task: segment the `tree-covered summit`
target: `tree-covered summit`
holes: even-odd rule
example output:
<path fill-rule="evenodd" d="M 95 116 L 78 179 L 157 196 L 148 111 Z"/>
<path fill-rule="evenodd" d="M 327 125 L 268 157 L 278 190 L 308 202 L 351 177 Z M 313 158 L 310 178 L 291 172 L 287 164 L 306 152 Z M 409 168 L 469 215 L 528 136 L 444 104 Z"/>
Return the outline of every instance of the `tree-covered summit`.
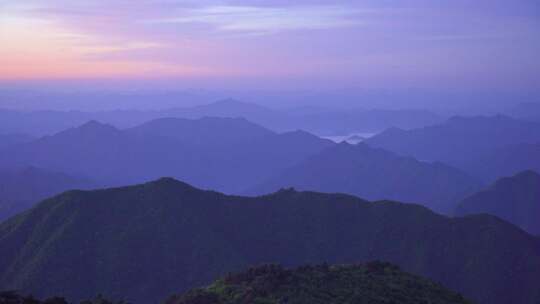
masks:
<path fill-rule="evenodd" d="M 259 267 L 251 268 L 247 271 L 228 275 L 205 288 L 192 290 L 184 294 L 171 297 L 165 304 L 245 304 L 249 303 L 268 304 L 279 304 L 283 303 L 298 304 L 381 304 L 385 303 L 416 304 L 424 303 L 437 304 L 462 304 L 471 303 L 455 292 L 450 291 L 438 284 L 426 279 L 401 271 L 398 267 L 388 263 L 380 262 L 371 262 L 366 264 L 329 266 L 325 264 L 310 266 L 303 266 L 293 269 L 287 269 L 278 265 L 264 265 Z"/>

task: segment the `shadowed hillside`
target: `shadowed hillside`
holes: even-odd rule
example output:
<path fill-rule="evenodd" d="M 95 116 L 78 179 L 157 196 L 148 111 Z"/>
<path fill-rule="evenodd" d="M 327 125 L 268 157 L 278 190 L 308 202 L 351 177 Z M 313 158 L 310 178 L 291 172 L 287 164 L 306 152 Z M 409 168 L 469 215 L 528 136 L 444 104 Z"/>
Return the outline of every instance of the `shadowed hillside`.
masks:
<path fill-rule="evenodd" d="M 353 263 L 378 259 L 397 264 L 406 271 L 425 276 L 481 304 L 518 303 L 534 303 L 540 299 L 537 283 L 540 279 L 540 245 L 537 239 L 508 223 L 487 215 L 452 219 L 438 215 L 421 206 L 387 202 L 372 203 L 347 195 L 282 190 L 273 194 L 254 198 L 224 195 L 216 192 L 201 190 L 169 178 L 130 187 L 90 191 L 71 191 L 44 201 L 35 208 L 0 225 L 0 289 L 23 289 L 38 296 L 64 295 L 72 300 L 90 298 L 100 293 L 108 297 L 146 303 L 158 301 L 173 293 L 208 284 L 218 276 L 260 263 L 279 263 L 288 266 L 310 263 Z"/>

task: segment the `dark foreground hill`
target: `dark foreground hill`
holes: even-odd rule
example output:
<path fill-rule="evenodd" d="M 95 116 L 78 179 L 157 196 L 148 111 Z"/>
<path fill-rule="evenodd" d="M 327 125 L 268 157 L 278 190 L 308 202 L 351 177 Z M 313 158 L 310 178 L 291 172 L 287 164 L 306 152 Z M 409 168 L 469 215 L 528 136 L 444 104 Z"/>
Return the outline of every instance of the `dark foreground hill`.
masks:
<path fill-rule="evenodd" d="M 540 235 L 540 174 L 533 171 L 525 171 L 514 176 L 501 179 L 488 188 L 482 191 L 468 197 L 461 202 L 456 210 L 456 214 L 461 215 L 484 213 L 495 215 L 512 223 L 535 235 Z"/>
<path fill-rule="evenodd" d="M 30 211 L 10 219 L 0 225 L 0 290 L 16 289 L 42 297 L 62 294 L 71 300 L 90 298 L 100 293 L 108 297 L 143 303 L 158 302 L 173 293 L 208 284 L 218 276 L 260 263 L 279 263 L 287 266 L 318 263 L 353 263 L 378 259 L 397 264 L 405 270 L 434 280 L 480 304 L 537 303 L 540 299 L 540 243 L 537 239 L 518 228 L 495 217 L 486 215 L 452 219 L 438 215 L 421 206 L 389 202 L 371 203 L 348 195 L 305 192 L 286 190 L 255 198 L 224 195 L 213 191 L 203 191 L 169 178 L 136 186 L 92 191 L 71 191 L 44 201 Z"/>
<path fill-rule="evenodd" d="M 92 182 L 85 179 L 72 176 L 61 173 L 33 167 L 25 167 L 23 168 L 9 168 L 0 169 L 0 221 L 1 221 L 26 209 L 46 198 L 71 189 L 89 189 L 97 186 Z"/>
<path fill-rule="evenodd" d="M 171 297 L 165 304 L 228 304 L 261 303 L 275 304 L 284 303 L 309 304 L 330 304 L 363 303 L 367 304 L 386 303 L 415 304 L 421 303 L 444 304 L 463 304 L 470 303 L 460 295 L 446 289 L 440 285 L 423 278 L 403 272 L 397 267 L 386 263 L 372 262 L 364 265 L 334 266 L 323 265 L 313 266 L 305 266 L 294 269 L 287 269 L 274 265 L 265 265 L 237 274 L 230 274 L 206 288 L 193 290 L 183 295 Z"/>
<path fill-rule="evenodd" d="M 55 296 L 42 300 L 38 299 L 31 295 L 25 295 L 21 294 L 16 291 L 0 291 L 0 304 L 71 304 L 63 297 L 59 296 Z M 79 303 L 82 304 L 128 304 L 121 300 L 114 302 L 106 299 L 99 295 L 91 300 L 84 300 Z"/>
<path fill-rule="evenodd" d="M 447 214 L 452 214 L 456 206 L 456 202 L 480 189 L 480 183 L 463 172 L 441 163 L 434 163 L 422 162 L 410 157 L 403 157 L 381 149 L 375 149 L 361 143 L 356 145 L 342 143 L 331 147 L 284 171 L 253 189 L 250 193 L 262 194 L 276 191 L 281 188 L 292 187 L 303 190 L 337 193 L 347 193 L 371 200 L 394 200 L 421 204 L 435 211 Z"/>
<path fill-rule="evenodd" d="M 304 266 L 293 269 L 286 269 L 281 266 L 270 264 L 248 269 L 241 273 L 229 274 L 222 279 L 216 281 L 207 288 L 195 289 L 180 295 L 175 295 L 168 298 L 165 304 L 224 304 L 265 303 L 330 304 L 363 303 L 369 304 L 386 303 L 415 304 L 420 303 L 447 304 L 462 304 L 471 303 L 458 294 L 446 289 L 441 285 L 420 277 L 401 271 L 398 267 L 388 263 L 376 262 L 371 262 L 364 265 L 345 265 L 329 266 L 325 264 L 313 266 Z M 41 300 L 12 291 L 0 292 L 0 304 L 69 304 L 65 298 L 57 296 Z M 122 300 L 114 302 L 98 296 L 91 300 L 83 300 L 79 304 L 126 304 Z"/>

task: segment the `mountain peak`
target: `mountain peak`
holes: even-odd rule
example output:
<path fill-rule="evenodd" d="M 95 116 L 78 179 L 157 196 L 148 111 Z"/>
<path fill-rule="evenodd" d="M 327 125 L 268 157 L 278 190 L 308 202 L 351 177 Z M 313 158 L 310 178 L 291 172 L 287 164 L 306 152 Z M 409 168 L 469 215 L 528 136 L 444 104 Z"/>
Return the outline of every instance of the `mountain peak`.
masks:
<path fill-rule="evenodd" d="M 287 188 L 282 188 L 280 189 L 276 192 L 275 193 L 276 195 L 283 194 L 293 194 L 297 193 L 296 189 L 293 187 L 289 187 Z"/>
<path fill-rule="evenodd" d="M 500 178 L 491 186 L 497 188 L 501 188 L 509 187 L 514 184 L 519 184 L 519 185 L 537 181 L 540 183 L 540 179 L 540 174 L 535 171 L 531 170 L 526 170 L 516 174 L 512 176 Z"/>
<path fill-rule="evenodd" d="M 187 183 L 178 180 L 172 177 L 162 177 L 158 179 L 153 181 L 148 182 L 144 185 L 151 186 L 160 188 L 169 187 L 182 188 L 187 189 L 191 189 L 195 190 L 198 189 L 194 187 Z"/>
<path fill-rule="evenodd" d="M 84 136 L 94 136 L 101 137 L 119 132 L 121 131 L 111 125 L 102 123 L 95 120 L 91 120 L 81 125 L 65 130 L 58 133 L 53 136 L 54 137 L 58 135 L 61 136 L 73 136 L 77 137 Z"/>
<path fill-rule="evenodd" d="M 514 177 L 518 179 L 540 179 L 540 174 L 537 172 L 533 170 L 526 170 L 516 174 Z"/>
<path fill-rule="evenodd" d="M 107 124 L 105 124 L 95 120 L 90 120 L 77 128 L 77 129 L 82 130 L 94 130 L 109 131 L 117 131 L 117 130 L 114 126 Z"/>

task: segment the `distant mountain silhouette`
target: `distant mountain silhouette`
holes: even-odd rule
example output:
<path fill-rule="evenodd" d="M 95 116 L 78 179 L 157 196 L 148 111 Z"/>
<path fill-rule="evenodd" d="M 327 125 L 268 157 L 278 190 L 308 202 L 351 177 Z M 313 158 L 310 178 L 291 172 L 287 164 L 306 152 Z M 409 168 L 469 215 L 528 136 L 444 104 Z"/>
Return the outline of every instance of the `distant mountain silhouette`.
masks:
<path fill-rule="evenodd" d="M 428 111 L 416 110 L 380 110 L 348 109 L 344 110 L 327 108 L 296 108 L 275 110 L 255 104 L 240 101 L 233 99 L 226 99 L 205 105 L 185 108 L 170 109 L 160 111 L 162 116 L 180 117 L 194 119 L 209 116 L 235 118 L 242 117 L 272 130 L 282 132 L 286 132 L 300 129 L 317 134 L 349 134 L 355 132 L 377 132 L 389 127 L 394 126 L 408 129 L 432 124 L 442 121 L 441 117 Z"/>
<path fill-rule="evenodd" d="M 192 119 L 197 119 L 207 117 L 233 118 L 243 118 L 277 132 L 287 132 L 300 129 L 321 135 L 345 135 L 357 132 L 371 133 L 380 131 L 393 126 L 407 129 L 429 125 L 440 122 L 443 118 L 431 112 L 418 110 L 374 110 L 354 109 L 310 108 L 272 109 L 252 103 L 244 102 L 232 99 L 226 99 L 203 105 L 187 107 L 168 108 L 157 110 L 122 110 L 93 112 L 73 111 L 44 111 L 24 112 L 0 109 L 0 131 L 12 133 L 26 133 L 35 136 L 51 135 L 71 127 L 76 127 L 90 120 L 97 120 L 123 129 L 133 127 L 152 120 L 168 117 Z"/>
<path fill-rule="evenodd" d="M 540 235 L 540 174 L 533 171 L 526 171 L 513 176 L 500 179 L 490 187 L 466 198 L 460 203 L 456 211 L 456 215 L 463 215 L 485 213 L 495 215 L 514 224 L 535 235 Z"/>
<path fill-rule="evenodd" d="M 170 109 L 160 111 L 162 116 L 180 117 L 194 119 L 209 116 L 235 118 L 242 117 L 272 130 L 282 132 L 286 132 L 300 129 L 317 134 L 349 134 L 355 132 L 374 132 L 383 130 L 388 127 L 395 126 L 408 129 L 428 125 L 442 121 L 441 117 L 428 111 L 414 110 L 379 110 L 349 109 L 345 110 L 326 108 L 316 108 L 311 107 L 275 110 L 251 103 L 244 102 L 233 99 L 226 99 L 205 105 L 185 108 Z"/>
<path fill-rule="evenodd" d="M 186 144 L 194 145 L 211 146 L 233 145 L 260 138 L 275 135 L 275 133 L 258 125 L 252 123 L 242 118 L 231 119 L 211 117 L 206 117 L 196 120 L 177 118 L 164 118 L 154 120 L 128 130 L 129 133 L 146 136 L 160 136 L 172 138 L 180 141 Z"/>
<path fill-rule="evenodd" d="M 447 213 L 453 213 L 457 201 L 469 194 L 480 189 L 480 183 L 459 170 L 440 163 L 431 163 L 421 162 L 409 157 L 402 157 L 381 149 L 375 149 L 363 144 L 352 145 L 345 142 L 329 148 L 299 164 L 285 170 L 278 175 L 252 189 L 249 193 L 261 194 L 275 191 L 281 188 L 292 187 L 302 190 L 307 190 L 327 192 L 340 192 L 355 195 L 372 200 L 388 199 L 421 204 L 438 212 Z"/>
<path fill-rule="evenodd" d="M 393 128 L 366 140 L 369 145 L 386 149 L 404 155 L 409 155 L 421 160 L 436 161 L 441 161 L 464 170 L 470 173 L 476 173 L 475 168 L 477 161 L 494 150 L 509 145 L 540 142 L 540 123 L 522 121 L 499 115 L 490 117 L 454 117 L 442 124 L 406 131 Z M 486 180 L 491 180 L 498 176 L 478 176 Z"/>
<path fill-rule="evenodd" d="M 321 139 L 306 132 L 294 132 L 278 134 L 242 119 L 224 118 L 204 118 L 196 120 L 170 118 L 152 121 L 130 129 L 120 130 L 112 126 L 92 121 L 80 126 L 15 147 L 0 151 L 0 164 L 24 166 L 30 165 L 68 173 L 77 176 L 85 176 L 108 185 L 120 185 L 147 181 L 163 176 L 173 176 L 190 182 L 198 186 L 232 193 L 241 191 L 256 184 L 305 158 L 333 145 L 332 141 Z"/>
<path fill-rule="evenodd" d="M 171 109 L 162 111 L 172 114 L 176 117 L 182 117 L 195 119 L 209 116 L 218 117 L 236 118 L 240 117 L 252 120 L 254 118 L 264 119 L 264 117 L 275 118 L 280 114 L 279 112 L 256 104 L 244 102 L 230 98 L 221 100 L 208 104 L 192 107 Z"/>
<path fill-rule="evenodd" d="M 283 190 L 273 194 L 254 198 L 224 195 L 216 192 L 201 190 L 167 177 L 153 182 L 129 187 L 90 191 L 71 191 L 46 200 L 28 212 L 0 224 L 0 289 L 20 289 L 37 296 L 64 295 L 72 301 L 92 297 L 96 294 L 143 303 L 156 302 L 173 293 L 208 284 L 218 276 L 256 264 L 272 262 L 289 266 L 310 263 L 349 263 L 378 259 L 397 264 L 406 271 L 425 276 L 439 282 L 480 304 L 535 303 L 539 300 L 537 285 L 540 280 L 540 243 L 537 239 L 514 226 L 495 217 L 482 215 L 454 219 L 438 215 L 421 206 L 384 201 L 372 203 L 347 195 Z"/>
<path fill-rule="evenodd" d="M 417 110 L 361 110 L 352 109 L 348 110 L 336 110 L 307 115 L 295 116 L 293 121 L 298 124 L 297 127 L 318 134 L 333 135 L 331 134 L 344 135 L 356 132 L 375 133 L 391 127 L 396 127 L 408 129 L 426 126 L 441 122 L 443 118 L 437 115 L 427 111 Z"/>
<path fill-rule="evenodd" d="M 53 172 L 33 167 L 22 168 L 0 169 L 0 222 L 9 217 L 29 208 L 40 201 L 50 196 L 72 189 L 87 189 L 97 186 L 92 182 L 85 179 L 69 176 L 61 173 Z"/>
<path fill-rule="evenodd" d="M 340 304 L 355 303 L 393 303 L 408 304 L 427 303 L 450 304 L 471 303 L 458 294 L 450 291 L 441 286 L 426 279 L 403 272 L 397 267 L 390 264 L 378 262 L 372 262 L 364 265 L 350 265 L 330 266 L 326 265 L 304 266 L 294 269 L 287 269 L 274 265 L 264 265 L 236 274 L 230 274 L 205 288 L 193 290 L 183 295 L 170 297 L 164 304 L 231 304 L 254 303 Z"/>

